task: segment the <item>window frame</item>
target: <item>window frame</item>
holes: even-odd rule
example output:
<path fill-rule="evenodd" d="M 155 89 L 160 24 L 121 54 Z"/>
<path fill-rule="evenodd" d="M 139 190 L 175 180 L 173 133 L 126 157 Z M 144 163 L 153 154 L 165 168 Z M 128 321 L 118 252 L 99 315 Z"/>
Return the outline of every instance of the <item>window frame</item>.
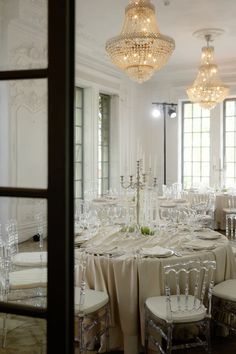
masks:
<path fill-rule="evenodd" d="M 226 158 L 226 106 L 227 102 L 234 101 L 236 106 L 236 97 L 232 97 L 230 98 L 226 98 L 223 102 L 223 145 L 223 167 L 224 177 L 223 175 L 224 181 L 224 185 L 227 189 L 227 187 L 233 187 L 231 186 L 227 186 L 226 181 L 226 163 L 227 165 Z M 234 185 L 236 182 L 236 113 L 235 111 L 234 118 L 235 126 L 235 130 L 230 132 L 234 132 L 235 137 L 234 138 L 234 146 L 233 146 L 235 150 L 234 157 L 234 175 L 233 180 L 234 178 Z"/>
<path fill-rule="evenodd" d="M 47 309 L 39 308 L 11 303 L 0 302 L 0 312 L 47 319 L 47 352 L 74 353 L 74 215 L 74 103 L 75 52 L 75 0 L 48 0 L 48 67 L 44 69 L 14 70 L 0 71 L 0 81 L 44 78 L 48 80 L 48 189 L 42 189 L 4 187 L 0 186 L 0 197 L 39 198 L 43 198 L 48 200 L 48 283 Z"/>
<path fill-rule="evenodd" d="M 102 135 L 104 131 L 103 127 L 99 128 L 99 115 L 98 118 L 98 145 L 97 143 L 98 151 L 97 157 L 98 159 L 98 194 L 99 196 L 103 196 L 108 189 L 109 191 L 110 185 L 110 138 L 111 116 L 111 97 L 109 94 L 105 94 L 100 92 L 99 95 L 99 100 L 104 98 L 108 99 L 107 111 L 108 111 L 106 114 L 108 118 L 108 126 L 106 130 L 108 134 L 108 142 L 105 146 L 102 142 Z M 107 161 L 103 160 L 103 147 L 107 147 L 108 152 Z M 107 163 L 107 175 L 105 178 L 103 174 L 104 164 Z M 105 191 L 104 189 L 104 183 L 103 183 L 106 178 L 107 182 L 107 187 Z M 99 131 L 101 131 L 101 143 L 100 145 L 99 136 Z M 100 178 L 99 171 L 99 166 L 101 163 L 101 176 Z M 102 113 L 100 109 L 100 101 L 99 104 L 98 114 Z M 101 160 L 99 160 L 99 151 L 100 149 L 101 156 Z M 103 119 L 101 116 L 101 124 L 102 126 L 102 121 Z M 100 182 L 100 189 L 99 186 L 99 180 Z"/>
<path fill-rule="evenodd" d="M 193 107 L 195 103 L 189 102 L 191 101 L 187 101 L 183 100 L 181 104 L 181 155 L 181 162 L 182 160 L 181 169 L 181 182 L 183 186 L 183 188 L 186 188 L 184 182 L 185 177 L 184 172 L 184 132 L 185 134 L 184 127 L 184 119 L 185 121 L 184 112 L 184 108 L 185 104 L 191 104 L 192 106 L 192 114 L 191 119 L 193 122 Z M 209 176 L 203 176 L 202 173 L 202 164 L 204 161 L 202 161 L 202 155 L 199 161 L 199 162 L 201 166 L 201 171 L 199 176 L 200 180 L 199 184 L 202 183 L 201 180 L 204 177 L 209 179 L 208 185 L 210 185 L 211 179 L 211 153 L 212 149 L 211 142 L 211 116 L 209 112 L 210 125 L 209 132 L 209 161 L 205 161 L 209 164 Z M 191 180 L 191 187 L 193 187 L 193 181 L 194 175 L 193 176 L 193 171 L 192 169 Z M 198 117 L 201 119 L 201 123 L 203 118 L 202 114 Z M 193 146 L 192 144 L 191 150 L 193 153 Z M 199 133 L 202 134 L 202 128 Z M 202 143 L 200 146 L 201 150 L 202 148 Z M 193 135 L 193 128 L 191 131 Z M 193 164 L 193 159 L 191 161 Z M 202 110 L 201 106 L 200 109 Z"/>

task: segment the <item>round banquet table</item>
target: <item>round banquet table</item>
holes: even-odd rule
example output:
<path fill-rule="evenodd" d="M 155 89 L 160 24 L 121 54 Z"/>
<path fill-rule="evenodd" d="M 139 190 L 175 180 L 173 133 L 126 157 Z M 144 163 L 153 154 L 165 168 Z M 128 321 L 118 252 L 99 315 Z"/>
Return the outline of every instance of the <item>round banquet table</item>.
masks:
<path fill-rule="evenodd" d="M 230 243 L 223 235 L 219 234 L 217 239 L 215 239 L 213 233 L 218 234 L 213 230 L 205 230 L 205 235 L 207 232 L 213 235 L 212 240 L 205 240 L 197 239 L 197 244 L 203 245 L 196 250 L 191 244 L 192 240 L 196 243 L 196 239 L 198 235 L 184 231 L 175 234 L 171 232 L 168 234 L 141 237 L 139 238 L 125 237 L 123 233 L 118 231 L 110 229 L 100 233 L 91 240 L 87 241 L 83 246 L 92 254 L 88 256 L 88 263 L 86 273 L 88 286 L 93 289 L 107 291 L 110 299 L 110 350 L 124 350 L 124 354 L 138 354 L 140 351 L 140 347 L 144 342 L 144 303 L 147 298 L 151 296 L 164 295 L 163 270 L 164 265 L 189 261 L 194 259 L 203 260 L 216 260 L 215 284 L 230 278 L 236 278 L 236 264 Z M 165 257 L 160 257 L 156 254 L 152 255 L 149 249 L 153 249 L 157 246 L 181 250 L 177 255 L 173 254 Z M 142 254 L 144 250 L 148 251 L 149 256 L 146 257 Z M 80 251 L 75 249 L 75 260 Z"/>

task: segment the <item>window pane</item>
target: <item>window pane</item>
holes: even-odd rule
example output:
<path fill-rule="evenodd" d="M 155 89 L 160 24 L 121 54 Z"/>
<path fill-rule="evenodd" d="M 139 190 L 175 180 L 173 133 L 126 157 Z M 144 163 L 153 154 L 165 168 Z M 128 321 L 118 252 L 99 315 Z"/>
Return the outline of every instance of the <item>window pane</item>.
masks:
<path fill-rule="evenodd" d="M 79 198 L 81 199 L 82 197 L 82 185 L 80 181 L 76 181 L 75 184 L 75 197 L 76 199 Z"/>
<path fill-rule="evenodd" d="M 75 147 L 75 151 L 74 158 L 75 162 L 74 169 L 75 167 L 74 173 L 74 177 L 76 181 L 75 186 L 75 199 L 79 199 L 83 198 L 83 109 L 84 111 L 83 102 L 83 95 L 84 93 L 82 88 L 76 86 L 75 91 Z M 75 200 L 75 204 L 79 201 Z"/>
<path fill-rule="evenodd" d="M 191 176 L 192 174 L 192 163 L 186 162 L 184 165 L 184 175 L 187 176 Z"/>
<path fill-rule="evenodd" d="M 201 164 L 197 162 L 193 162 L 193 175 L 195 176 L 199 176 L 201 175 L 201 171 L 200 168 Z"/>
<path fill-rule="evenodd" d="M 12 70 L 33 69 L 46 68 L 48 64 L 47 55 L 47 39 L 48 33 L 47 13 L 48 1 L 35 0 L 15 1 L 9 0 L 11 1 L 0 1 L 0 26 L 1 30 L 0 43 L 1 52 L 0 59 L 0 70 Z"/>
<path fill-rule="evenodd" d="M 191 132 L 192 130 L 192 120 L 190 119 L 185 119 L 184 124 L 184 131 L 187 132 Z"/>
<path fill-rule="evenodd" d="M 207 132 L 210 131 L 210 120 L 209 118 L 206 118 L 202 119 L 202 130 L 203 132 Z"/>
<path fill-rule="evenodd" d="M 205 147 L 201 149 L 202 151 L 202 161 L 208 161 L 209 163 L 210 159 L 210 150 L 209 148 L 205 148 Z"/>
<path fill-rule="evenodd" d="M 192 145 L 192 133 L 185 133 L 184 136 L 184 146 L 187 147 L 191 147 Z"/>
<path fill-rule="evenodd" d="M 184 106 L 184 117 L 189 118 L 187 117 L 191 118 L 192 116 L 192 104 L 185 103 Z"/>
<path fill-rule="evenodd" d="M 76 125 L 76 132 L 75 143 L 78 144 L 82 144 L 82 129 L 81 127 L 77 127 Z"/>
<path fill-rule="evenodd" d="M 5 319 L 6 321 L 6 328 L 7 332 L 6 341 L 6 348 L 2 348 L 0 351 L 2 353 L 20 354 L 47 353 L 47 324 L 46 320 L 37 318 L 25 317 L 17 315 L 12 315 L 8 314 L 7 317 L 4 313 L 0 313 L 0 321 L 2 324 Z M 36 300 L 33 304 L 33 306 L 37 306 Z M 1 336 L 3 330 L 1 327 Z"/>
<path fill-rule="evenodd" d="M 76 108 L 76 125 L 78 126 L 82 126 L 82 109 L 80 108 Z"/>
<path fill-rule="evenodd" d="M 76 95 L 75 100 L 76 108 L 82 108 L 83 104 L 82 105 L 83 97 L 83 89 L 79 88 L 76 88 Z"/>
<path fill-rule="evenodd" d="M 102 195 L 108 191 L 109 187 L 109 150 L 110 128 L 110 96 L 101 94 L 99 96 L 99 104 L 98 127 L 98 178 L 99 176 L 98 186 L 99 194 Z"/>
<path fill-rule="evenodd" d="M 203 109 L 201 110 L 202 114 L 202 117 L 210 117 L 210 111 L 207 109 Z"/>
<path fill-rule="evenodd" d="M 192 149 L 190 148 L 185 148 L 184 151 L 184 161 L 191 161 L 192 159 Z"/>
<path fill-rule="evenodd" d="M 209 163 L 203 162 L 202 165 L 202 176 L 209 176 L 210 174 L 210 172 L 209 167 L 210 169 Z"/>
<path fill-rule="evenodd" d="M 201 159 L 201 149 L 199 148 L 193 148 L 193 158 L 192 156 L 193 160 L 194 161 L 200 161 Z"/>
<path fill-rule="evenodd" d="M 233 146 L 235 145 L 235 141 L 234 136 L 235 138 L 235 133 L 231 132 L 227 132 L 225 133 L 226 139 L 226 146 Z"/>
<path fill-rule="evenodd" d="M 194 187 L 198 187 L 199 186 L 201 182 L 201 178 L 199 177 L 194 176 L 192 179 L 192 186 Z"/>
<path fill-rule="evenodd" d="M 235 108 L 236 104 L 236 101 L 234 100 L 231 101 L 231 100 L 227 101 L 226 102 L 226 116 L 235 116 L 236 114 Z"/>
<path fill-rule="evenodd" d="M 76 167 L 75 172 L 75 179 L 78 180 L 82 180 L 82 163 L 76 163 L 75 166 L 76 164 L 75 169 Z"/>
<path fill-rule="evenodd" d="M 197 104 L 193 104 L 193 116 L 194 118 L 199 117 L 201 117 L 201 109 L 199 105 Z"/>
<path fill-rule="evenodd" d="M 234 177 L 235 173 L 234 163 L 227 163 L 226 170 L 226 176 L 229 177 Z"/>
<path fill-rule="evenodd" d="M 235 131 L 235 117 L 226 117 L 225 120 L 225 130 L 228 131 Z"/>
<path fill-rule="evenodd" d="M 193 133 L 193 146 L 200 146 L 201 142 L 201 134 L 199 133 Z"/>
<path fill-rule="evenodd" d="M 208 133 L 202 133 L 202 146 L 206 147 L 209 146 L 210 146 L 210 134 Z"/>
<path fill-rule="evenodd" d="M 47 137 L 48 133 L 47 110 L 47 80 L 39 79 L 36 80 L 0 81 L 0 186 L 36 188 L 47 188 Z"/>
<path fill-rule="evenodd" d="M 75 160 L 76 162 L 81 161 L 82 161 L 82 146 L 81 144 L 77 144 L 76 146 L 75 144 Z"/>
<path fill-rule="evenodd" d="M 196 119 L 193 120 L 193 132 L 200 132 L 201 130 L 201 119 L 196 118 Z"/>
<path fill-rule="evenodd" d="M 235 149 L 234 147 L 230 148 L 227 147 L 225 151 L 225 154 L 226 162 L 234 162 L 235 160 L 235 154 L 234 156 Z"/>

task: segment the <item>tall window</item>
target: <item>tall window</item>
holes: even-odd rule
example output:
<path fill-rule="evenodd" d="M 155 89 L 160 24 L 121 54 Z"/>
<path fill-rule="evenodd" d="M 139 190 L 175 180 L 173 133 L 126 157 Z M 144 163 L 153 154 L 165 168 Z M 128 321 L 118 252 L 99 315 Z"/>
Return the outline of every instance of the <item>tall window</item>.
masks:
<path fill-rule="evenodd" d="M 224 160 L 225 182 L 225 187 L 233 187 L 236 183 L 236 98 L 232 99 L 228 99 L 224 101 L 224 125 L 223 123 L 224 131 L 224 135 L 223 139 L 224 145 Z"/>
<path fill-rule="evenodd" d="M 75 92 L 75 155 L 74 153 L 75 159 L 75 201 L 76 201 L 83 198 L 83 89 L 78 87 L 76 87 Z"/>
<path fill-rule="evenodd" d="M 208 110 L 201 109 L 199 105 L 187 102 L 183 102 L 182 111 L 182 128 L 183 126 L 182 135 L 182 168 L 183 184 L 184 188 L 195 187 L 202 185 L 210 185 L 210 111 Z"/>
<path fill-rule="evenodd" d="M 98 129 L 98 195 L 104 195 L 109 189 L 109 148 L 110 126 L 110 96 L 103 94 L 99 94 L 99 106 Z"/>

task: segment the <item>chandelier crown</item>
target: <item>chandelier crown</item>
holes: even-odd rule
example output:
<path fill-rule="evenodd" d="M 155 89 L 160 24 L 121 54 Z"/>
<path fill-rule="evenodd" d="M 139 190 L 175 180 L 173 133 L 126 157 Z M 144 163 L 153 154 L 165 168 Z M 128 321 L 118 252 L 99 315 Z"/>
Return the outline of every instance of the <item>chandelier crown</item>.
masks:
<path fill-rule="evenodd" d="M 207 42 L 207 46 L 202 47 L 201 64 L 197 76 L 192 86 L 187 89 L 187 93 L 189 98 L 191 102 L 198 103 L 202 108 L 209 109 L 213 109 L 216 105 L 224 100 L 228 94 L 230 88 L 226 85 L 224 85 L 220 79 L 218 72 L 218 67 L 214 61 L 214 46 L 209 46 L 209 42 L 212 41 L 212 34 L 205 34 L 205 38 Z M 223 30 L 218 30 L 217 35 L 221 34 Z M 201 35 L 201 31 L 197 31 L 198 37 L 200 33 Z M 216 31 L 218 29 L 213 29 Z"/>
<path fill-rule="evenodd" d="M 125 71 L 130 78 L 141 83 L 149 79 L 152 75 L 154 71 L 159 69 L 166 64 L 175 47 L 175 43 L 173 39 L 167 36 L 162 35 L 159 30 L 155 14 L 155 6 L 148 0 L 131 0 L 125 10 L 125 17 L 122 29 L 120 35 L 119 35 L 108 40 L 106 44 L 106 49 L 113 63 L 121 69 Z"/>

